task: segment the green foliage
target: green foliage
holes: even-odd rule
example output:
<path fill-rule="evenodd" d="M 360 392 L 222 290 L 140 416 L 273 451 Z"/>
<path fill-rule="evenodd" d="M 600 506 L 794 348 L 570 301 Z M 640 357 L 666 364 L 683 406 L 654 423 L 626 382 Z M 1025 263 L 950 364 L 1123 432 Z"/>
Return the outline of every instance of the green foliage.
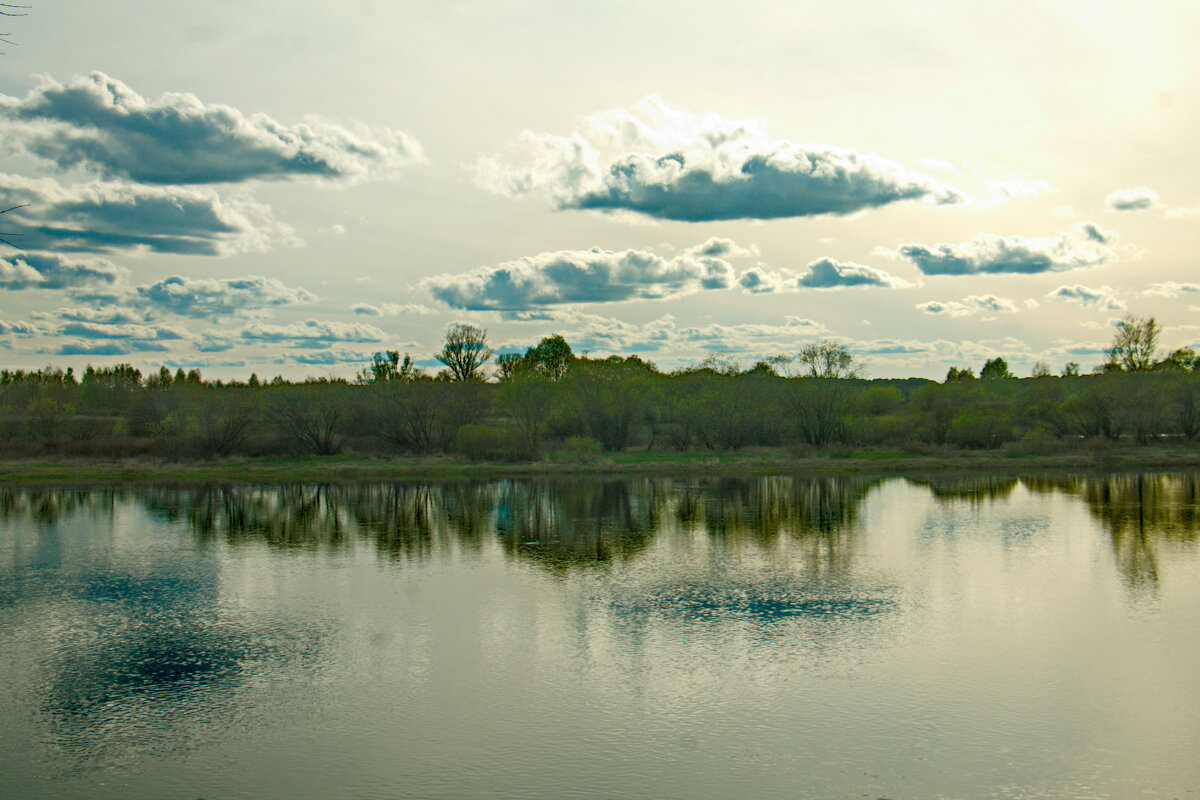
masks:
<path fill-rule="evenodd" d="M 796 357 L 802 367 L 802 372 L 809 377 L 820 378 L 851 378 L 860 377 L 863 372 L 863 366 L 850 352 L 847 346 L 828 340 L 822 340 L 804 347 Z"/>
<path fill-rule="evenodd" d="M 981 368 L 979 377 L 982 380 L 1005 379 L 1014 377 L 1009 370 L 1007 363 L 1002 357 L 996 357 L 985 362 L 984 366 Z"/>
<path fill-rule="evenodd" d="M 1140 319 L 1131 315 L 1125 317 L 1119 324 L 1114 334 L 1112 344 L 1108 352 L 1109 359 L 1105 366 L 1107 371 L 1143 372 L 1151 370 L 1155 364 L 1158 339 L 1161 331 L 1154 317 Z"/>
<path fill-rule="evenodd" d="M 453 452 L 473 461 L 519 461 L 527 455 L 525 438 L 519 430 L 509 426 L 502 427 L 477 424 L 466 424 L 457 431 L 452 448 Z"/>
<path fill-rule="evenodd" d="M 603 448 L 599 441 L 586 436 L 572 436 L 567 438 L 561 447 L 550 454 L 550 460 L 573 463 L 592 463 L 599 459 L 603 452 Z"/>

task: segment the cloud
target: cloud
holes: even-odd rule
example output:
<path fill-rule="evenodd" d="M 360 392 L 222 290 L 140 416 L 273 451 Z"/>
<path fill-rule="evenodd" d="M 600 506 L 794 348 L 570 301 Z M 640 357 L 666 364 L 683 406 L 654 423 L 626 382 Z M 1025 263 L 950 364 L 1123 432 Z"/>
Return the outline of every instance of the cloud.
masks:
<path fill-rule="evenodd" d="M 43 334 L 45 331 L 38 326 L 29 322 L 19 321 L 11 322 L 0 320 L 0 336 L 14 336 L 24 338 L 32 337 Z"/>
<path fill-rule="evenodd" d="M 60 335 L 86 339 L 124 339 L 144 341 L 182 340 L 190 336 L 185 330 L 170 326 L 157 326 L 130 324 L 109 324 L 90 322 L 69 322 L 60 326 L 56 332 Z"/>
<path fill-rule="evenodd" d="M 195 279 L 176 275 L 136 288 L 138 298 L 148 306 L 182 316 L 198 318 L 218 318 L 250 313 L 268 308 L 312 303 L 317 297 L 303 288 L 286 286 L 277 279 L 253 276 L 224 279 Z"/>
<path fill-rule="evenodd" d="M 1142 291 L 1142 295 L 1155 296 L 1159 296 L 1172 298 L 1180 296 L 1184 294 L 1191 294 L 1200 293 L 1200 284 L 1194 283 L 1181 283 L 1170 281 L 1152 284 Z"/>
<path fill-rule="evenodd" d="M 131 341 L 117 342 L 112 341 L 98 342 L 71 342 L 62 345 L 57 352 L 58 355 L 111 356 L 118 356 L 129 355 L 140 352 L 167 352 L 168 348 L 160 343 L 149 341 Z"/>
<path fill-rule="evenodd" d="M 557 333 L 565 337 L 575 352 L 592 354 L 617 353 L 662 354 L 681 363 L 707 353 L 715 352 L 759 358 L 781 351 L 795 350 L 804 343 L 828 332 L 824 326 L 813 320 L 792 316 L 786 317 L 783 324 L 716 324 L 693 326 L 680 326 L 671 314 L 642 324 L 637 324 L 614 318 L 571 310 L 552 311 L 553 326 L 546 329 L 546 335 Z M 523 350 L 530 342 L 523 340 L 498 343 L 497 350 L 503 352 Z"/>
<path fill-rule="evenodd" d="M 830 290 L 852 287 L 908 288 L 914 285 L 910 282 L 879 269 L 851 262 L 842 262 L 829 258 L 822 258 L 808 263 L 805 273 L 798 276 L 788 271 L 772 271 L 756 266 L 743 271 L 738 277 L 738 284 L 746 293 L 761 294 L 798 291 L 806 289 Z"/>
<path fill-rule="evenodd" d="M 94 253 L 99 254 L 145 251 L 171 254 L 212 256 L 243 252 L 267 251 L 279 243 L 295 244 L 291 228 L 273 219 L 269 207 L 245 197 L 223 199 L 213 190 L 172 187 L 145 187 L 97 182 L 67 186 L 48 179 L 36 179 L 0 174 L 0 196 L 19 198 L 28 205 L 8 213 L 6 222 L 24 235 L 20 244 L 33 250 Z"/>
<path fill-rule="evenodd" d="M 74 258 L 53 253 L 31 251 L 0 258 L 0 288 L 13 290 L 30 289 L 64 289 L 77 287 L 115 284 L 124 277 L 124 271 L 105 260 Z"/>
<path fill-rule="evenodd" d="M 350 306 L 355 315 L 370 316 L 435 315 L 440 311 L 422 304 L 412 303 L 404 304 L 384 303 L 377 305 L 365 303 L 358 303 Z"/>
<path fill-rule="evenodd" d="M 309 347 L 324 348 L 335 342 L 361 343 L 382 341 L 386 335 L 378 328 L 370 325 L 332 321 L 308 320 L 285 325 L 255 324 L 241 330 L 241 338 L 247 342 L 284 343 L 297 348 Z"/>
<path fill-rule="evenodd" d="M 1085 308 L 1095 308 L 1114 311 L 1126 309 L 1126 304 L 1116 298 L 1113 288 L 1106 286 L 1092 288 L 1079 284 L 1069 286 L 1065 284 L 1046 294 L 1046 299 L 1054 299 L 1077 303 Z"/>
<path fill-rule="evenodd" d="M 959 244 L 940 243 L 932 246 L 912 243 L 901 245 L 897 253 L 913 262 L 925 275 L 1034 274 L 1103 265 L 1117 257 L 1111 246 L 1115 236 L 1086 221 L 1055 237 L 1029 238 L 1014 236 L 1005 237 L 989 234 L 979 234 L 967 242 Z"/>
<path fill-rule="evenodd" d="M 298 125 L 287 126 L 261 113 L 246 115 L 231 106 L 205 104 L 192 94 L 169 93 L 152 102 L 123 83 L 98 71 L 63 84 L 48 78 L 23 99 L 0 95 L 0 119 L 7 120 L 7 136 L 25 153 L 47 160 L 64 170 L 81 167 L 107 178 L 126 179 L 146 184 L 195 184 L 240 182 L 253 179 L 274 180 L 302 177 L 330 179 L 360 178 L 375 170 L 388 171 L 422 160 L 421 145 L 407 133 L 389 129 L 350 128 L 313 117 Z"/>
<path fill-rule="evenodd" d="M 335 366 L 347 363 L 357 363 L 364 364 L 371 361 L 373 353 L 361 351 L 329 350 L 322 350 L 317 352 L 289 355 L 288 359 L 296 363 L 315 366 Z"/>
<path fill-rule="evenodd" d="M 965 298 L 961 301 L 931 301 L 915 305 L 918 309 L 929 315 L 956 317 L 970 316 L 979 313 L 1016 313 L 1018 309 L 1013 301 L 991 295 L 973 295 Z"/>
<path fill-rule="evenodd" d="M 498 157 L 481 159 L 477 165 L 478 182 L 485 188 L 511 197 L 534 193 L 548 196 L 555 208 L 635 213 L 653 218 L 695 222 L 704 221 L 842 215 L 906 200 L 924 199 L 942 204 L 961 202 L 959 192 L 933 178 L 876 155 L 828 145 L 800 144 L 768 137 L 763 126 L 755 121 L 730 121 L 714 113 L 693 113 L 674 109 L 652 95 L 632 108 L 603 112 L 587 119 L 584 130 L 564 137 L 525 131 L 518 145 L 517 164 Z"/>
<path fill-rule="evenodd" d="M 903 288 L 913 286 L 909 282 L 878 269 L 850 262 L 841 262 L 828 258 L 822 258 L 808 264 L 805 273 L 797 279 L 797 286 L 805 288 L 827 289 L 860 286 L 871 286 L 891 288 Z"/>
<path fill-rule="evenodd" d="M 668 298 L 703 290 L 730 288 L 734 283 L 734 271 L 730 263 L 720 257 L 693 254 L 689 251 L 673 258 L 666 258 L 645 250 L 610 251 L 594 248 L 589 250 L 547 252 L 464 274 L 435 276 L 420 283 L 437 299 L 451 307 L 469 310 L 522 311 L 533 307 L 575 303 L 595 303 Z"/>
<path fill-rule="evenodd" d="M 1137 187 L 1139 188 L 1122 189 L 1114 191 L 1107 196 L 1105 201 L 1108 208 L 1114 211 L 1138 211 L 1151 209 L 1160 205 L 1160 199 L 1157 192 L 1147 187 Z"/>

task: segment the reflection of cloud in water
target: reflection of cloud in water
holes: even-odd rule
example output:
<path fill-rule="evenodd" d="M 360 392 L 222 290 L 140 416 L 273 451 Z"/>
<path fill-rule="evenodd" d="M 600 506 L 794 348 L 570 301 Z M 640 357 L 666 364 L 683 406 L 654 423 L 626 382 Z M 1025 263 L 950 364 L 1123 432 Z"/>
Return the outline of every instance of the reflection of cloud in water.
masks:
<path fill-rule="evenodd" d="M 313 620 L 257 614 L 253 616 L 222 606 L 220 594 L 220 563 L 215 554 L 202 552 L 180 557 L 175 545 L 161 547 L 156 530 L 132 501 L 146 501 L 146 493 L 133 491 L 44 490 L 0 493 L 4 523 L 21 534 L 0 582 L 17 586 L 5 608 L 7 634 L 38 628 L 36 662 L 27 665 L 19 678 L 48 726 L 51 746 L 83 767 L 121 761 L 130 755 L 186 747 L 193 735 L 220 736 L 245 712 L 237 697 L 246 685 L 265 673 L 278 675 L 290 665 L 301 670 L 315 662 L 326 633 Z"/>

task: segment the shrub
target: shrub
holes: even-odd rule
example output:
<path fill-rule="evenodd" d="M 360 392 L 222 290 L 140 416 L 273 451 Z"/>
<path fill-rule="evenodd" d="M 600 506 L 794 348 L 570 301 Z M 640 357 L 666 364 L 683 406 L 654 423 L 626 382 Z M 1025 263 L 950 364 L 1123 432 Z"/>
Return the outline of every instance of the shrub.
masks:
<path fill-rule="evenodd" d="M 600 442 L 590 437 L 577 435 L 569 437 L 564 443 L 562 447 L 551 454 L 551 459 L 555 461 L 581 463 L 590 463 L 596 461 L 602 454 L 603 448 Z"/>
<path fill-rule="evenodd" d="M 521 461 L 527 452 L 526 442 L 520 431 L 511 427 L 499 427 L 477 424 L 468 424 L 461 427 L 456 434 L 452 447 L 452 451 L 472 461 Z"/>

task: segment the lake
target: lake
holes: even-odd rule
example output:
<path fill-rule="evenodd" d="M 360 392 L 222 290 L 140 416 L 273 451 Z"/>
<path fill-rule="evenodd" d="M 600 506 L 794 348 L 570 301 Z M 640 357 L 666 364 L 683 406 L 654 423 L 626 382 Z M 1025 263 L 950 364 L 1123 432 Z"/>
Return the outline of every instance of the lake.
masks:
<path fill-rule="evenodd" d="M 1018 478 L 660 478 L 329 485 L 0 489 L 0 798 L 522 798 L 1114 798 L 1200 797 L 1200 475 L 1143 475 Z"/>

